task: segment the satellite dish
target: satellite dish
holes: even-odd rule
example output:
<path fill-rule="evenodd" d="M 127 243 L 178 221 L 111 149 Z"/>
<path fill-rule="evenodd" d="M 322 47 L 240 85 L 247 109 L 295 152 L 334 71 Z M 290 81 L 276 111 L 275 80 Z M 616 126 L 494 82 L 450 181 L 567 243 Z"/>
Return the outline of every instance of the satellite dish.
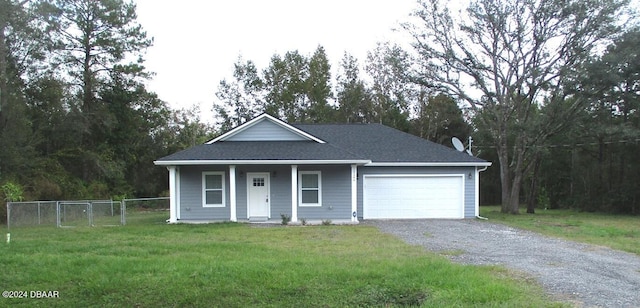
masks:
<path fill-rule="evenodd" d="M 466 149 L 461 141 L 461 140 L 456 137 L 452 137 L 451 141 L 456 150 L 462 152 Z"/>

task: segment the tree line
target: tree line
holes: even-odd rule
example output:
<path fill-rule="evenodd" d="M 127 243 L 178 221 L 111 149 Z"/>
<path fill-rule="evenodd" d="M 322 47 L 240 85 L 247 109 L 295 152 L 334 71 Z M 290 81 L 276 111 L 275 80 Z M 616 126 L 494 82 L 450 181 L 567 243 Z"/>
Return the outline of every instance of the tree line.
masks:
<path fill-rule="evenodd" d="M 216 126 L 225 131 L 237 126 L 262 113 L 268 113 L 291 123 L 381 123 L 441 143 L 446 143 L 454 136 L 465 138 L 471 133 L 471 126 L 465 119 L 462 111 L 453 98 L 442 94 L 434 94 L 428 89 L 410 81 L 408 73 L 411 64 L 409 54 L 397 45 L 389 43 L 379 43 L 375 48 L 367 53 L 367 57 L 362 67 L 353 55 L 346 52 L 341 60 L 334 87 L 330 62 L 323 47 L 319 46 L 311 55 L 302 55 L 298 50 L 273 55 L 267 67 L 259 69 L 252 60 L 245 61 L 240 57 L 234 66 L 233 77 L 220 82 L 216 95 L 217 99 L 213 107 L 216 119 Z"/>
<path fill-rule="evenodd" d="M 501 204 L 504 212 L 518 213 L 520 204 L 526 204 L 528 213 L 538 208 L 577 208 L 583 210 L 634 213 L 640 212 L 640 164 L 634 158 L 639 146 L 640 61 L 638 54 L 640 32 L 626 0 L 598 1 L 521 0 L 517 1 L 474 0 L 464 10 L 452 12 L 439 0 L 418 1 L 413 20 L 401 28 L 413 38 L 408 49 L 390 42 L 380 43 L 362 61 L 345 52 L 335 75 L 322 45 L 308 56 L 296 50 L 273 55 L 266 68 L 258 68 L 252 60 L 237 59 L 231 77 L 219 82 L 213 107 L 216 122 L 212 127 L 199 121 L 197 110 L 173 110 L 143 83 L 153 76 L 144 66 L 144 51 L 154 43 L 136 19 L 135 4 L 122 0 L 93 1 L 89 0 L 0 0 L 0 178 L 1 196 L 22 196 L 27 199 L 110 198 L 116 196 L 155 196 L 166 193 L 166 170 L 152 165 L 153 160 L 204 141 L 265 112 L 291 123 L 381 123 L 450 147 L 450 138 L 474 136 L 475 154 L 494 163 L 481 177 L 481 203 Z"/>
<path fill-rule="evenodd" d="M 0 185 L 4 188 L 0 195 L 6 199 L 48 200 L 113 198 L 119 196 L 156 196 L 166 191 L 166 171 L 153 166 L 153 160 L 204 140 L 211 129 L 200 122 L 192 110 L 172 110 L 154 93 L 147 90 L 143 83 L 153 75 L 144 68 L 144 51 L 154 43 L 138 22 L 134 3 L 120 0 L 91 1 L 59 0 L 26 1 L 0 0 Z"/>

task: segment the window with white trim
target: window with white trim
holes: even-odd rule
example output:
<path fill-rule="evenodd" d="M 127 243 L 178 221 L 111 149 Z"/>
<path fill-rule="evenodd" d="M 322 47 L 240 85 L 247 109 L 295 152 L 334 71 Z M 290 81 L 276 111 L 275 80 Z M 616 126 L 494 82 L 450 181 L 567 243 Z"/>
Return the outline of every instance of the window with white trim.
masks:
<path fill-rule="evenodd" d="M 298 194 L 299 202 L 299 206 L 321 206 L 322 202 L 321 179 L 321 171 L 299 171 L 298 176 L 299 189 Z"/>
<path fill-rule="evenodd" d="M 202 172 L 203 202 L 203 207 L 225 207 L 225 181 L 224 172 Z"/>

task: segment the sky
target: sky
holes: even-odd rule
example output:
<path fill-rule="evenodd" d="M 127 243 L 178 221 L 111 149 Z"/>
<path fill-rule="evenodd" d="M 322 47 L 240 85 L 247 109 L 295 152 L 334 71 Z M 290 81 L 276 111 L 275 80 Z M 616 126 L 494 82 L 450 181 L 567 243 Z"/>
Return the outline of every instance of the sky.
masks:
<path fill-rule="evenodd" d="M 410 40 L 403 31 L 397 31 L 401 22 L 407 21 L 411 12 L 417 7 L 416 0 L 235 0 L 227 1 L 203 0 L 161 1 L 155 0 L 134 0 L 137 5 L 138 21 L 150 37 L 154 37 L 154 44 L 145 55 L 147 69 L 156 74 L 147 85 L 149 90 L 156 93 L 173 108 L 188 108 L 193 105 L 199 105 L 204 120 L 208 123 L 219 82 L 225 78 L 230 78 L 239 56 L 245 61 L 253 60 L 259 70 L 266 68 L 273 54 L 283 55 L 288 51 L 298 50 L 303 55 L 310 56 L 320 44 L 324 47 L 331 64 L 334 79 L 344 52 L 352 53 L 363 65 L 367 52 L 374 48 L 377 42 L 387 41 L 398 42 Z"/>

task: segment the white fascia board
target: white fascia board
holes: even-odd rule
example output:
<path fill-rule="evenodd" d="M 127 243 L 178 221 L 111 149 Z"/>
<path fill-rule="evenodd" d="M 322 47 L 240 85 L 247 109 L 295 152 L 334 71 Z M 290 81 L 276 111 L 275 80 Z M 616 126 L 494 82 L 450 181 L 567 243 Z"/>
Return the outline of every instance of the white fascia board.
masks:
<path fill-rule="evenodd" d="M 438 166 L 447 167 L 459 167 L 482 166 L 490 166 L 493 164 L 490 162 L 372 162 L 364 166 L 368 166 L 391 167 L 401 167 L 405 166 L 410 167 L 440 167 Z"/>
<path fill-rule="evenodd" d="M 214 143 L 218 141 L 223 141 L 247 129 L 260 122 L 265 118 L 271 121 L 275 124 L 280 126 L 292 132 L 310 140 L 315 141 L 319 143 L 326 143 L 322 140 L 290 125 L 283 121 L 273 117 L 265 113 L 245 123 L 210 141 L 206 142 L 206 144 L 210 144 Z"/>
<path fill-rule="evenodd" d="M 369 160 L 176 160 L 172 161 L 154 161 L 154 165 L 165 166 L 194 165 L 227 165 L 231 164 L 238 165 L 278 165 L 297 164 L 301 165 L 306 164 L 318 165 L 325 164 L 349 164 L 366 165 L 372 162 Z"/>

